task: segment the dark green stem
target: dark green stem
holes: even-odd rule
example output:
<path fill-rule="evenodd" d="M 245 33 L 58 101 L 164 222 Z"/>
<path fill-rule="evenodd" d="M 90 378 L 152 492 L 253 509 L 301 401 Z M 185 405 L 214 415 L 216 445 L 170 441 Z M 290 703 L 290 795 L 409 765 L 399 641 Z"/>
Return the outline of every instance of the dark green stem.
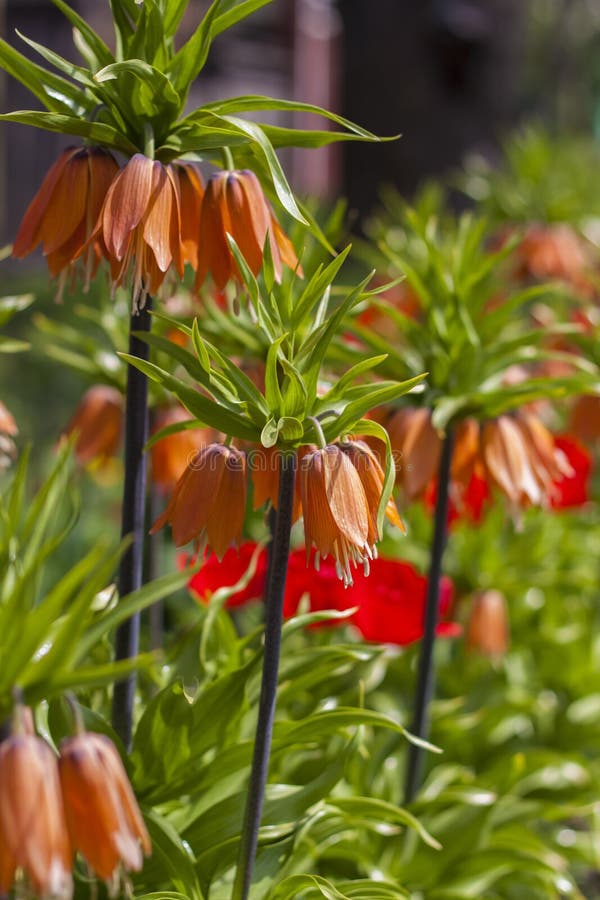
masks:
<path fill-rule="evenodd" d="M 143 563 L 145 539 L 146 471 L 146 456 L 143 449 L 148 437 L 148 379 L 136 368 L 130 365 L 127 374 L 125 416 L 124 479 L 121 536 L 131 536 L 131 543 L 121 558 L 118 576 L 119 597 L 123 597 L 139 588 L 143 581 Z M 112 719 L 113 727 L 128 749 L 131 744 L 133 725 L 133 709 L 136 679 L 134 673 L 114 685 L 112 709 Z M 116 633 L 115 648 L 115 660 L 131 659 L 138 654 L 140 617 L 138 612 L 119 627 Z M 134 331 L 149 331 L 151 324 L 151 298 L 147 297 L 145 307 L 133 313 L 130 322 L 129 354 L 142 359 L 148 359 L 149 349 L 147 344 L 134 335 Z"/>
<path fill-rule="evenodd" d="M 424 617 L 424 633 L 420 649 L 414 716 L 410 732 L 421 739 L 428 739 L 430 725 L 429 708 L 435 687 L 434 650 L 439 611 L 440 587 L 443 554 L 446 542 L 450 472 L 454 444 L 453 433 L 448 427 L 442 446 L 438 475 L 438 481 L 434 520 L 434 530 L 431 551 L 426 603 Z M 424 749 L 414 744 L 409 744 L 405 792 L 405 799 L 407 803 L 412 801 L 421 783 Z"/>
<path fill-rule="evenodd" d="M 277 513 L 271 549 L 270 571 L 266 599 L 263 671 L 254 749 L 235 880 L 231 900 L 247 900 L 250 888 L 258 841 L 270 753 L 276 698 L 283 614 L 283 603 L 288 563 L 293 506 L 296 465 L 296 454 L 281 456 Z"/>

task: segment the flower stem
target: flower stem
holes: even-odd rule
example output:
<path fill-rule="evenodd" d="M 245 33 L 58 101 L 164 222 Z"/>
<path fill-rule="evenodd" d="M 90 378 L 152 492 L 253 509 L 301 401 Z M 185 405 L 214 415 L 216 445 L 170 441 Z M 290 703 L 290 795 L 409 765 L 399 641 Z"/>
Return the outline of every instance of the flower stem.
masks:
<path fill-rule="evenodd" d="M 121 536 L 131 536 L 131 543 L 121 558 L 118 576 L 118 596 L 123 597 L 140 587 L 143 580 L 143 563 L 145 535 L 146 471 L 146 457 L 143 451 L 148 435 L 148 384 L 146 376 L 133 366 L 129 366 L 127 375 L 125 418 L 124 480 Z M 131 744 L 133 721 L 133 706 L 136 678 L 134 673 L 114 685 L 112 709 L 112 725 L 128 749 Z M 115 648 L 115 660 L 121 660 L 137 656 L 139 645 L 139 612 L 119 626 L 116 633 Z M 133 331 L 149 331 L 151 326 L 151 298 L 148 296 L 144 307 L 132 313 L 130 321 L 129 354 L 142 359 L 148 359 L 149 346 L 134 335 Z"/>
<path fill-rule="evenodd" d="M 453 432 L 448 428 L 443 442 L 438 473 L 437 497 L 435 506 L 434 529 L 431 551 L 424 622 L 424 634 L 421 644 L 417 680 L 415 710 L 411 730 L 412 734 L 421 739 L 428 739 L 430 725 L 429 714 L 429 705 L 434 693 L 435 683 L 435 675 L 433 654 L 439 610 L 440 587 L 443 554 L 446 542 L 449 486 L 450 482 L 450 472 L 454 442 Z M 412 802 L 421 782 L 424 749 L 417 745 L 409 744 L 405 791 L 405 802 Z"/>
<path fill-rule="evenodd" d="M 293 506 L 296 463 L 296 454 L 282 454 L 280 469 L 277 513 L 271 551 L 271 561 L 266 601 L 263 672 L 256 733 L 250 778 L 238 857 L 237 869 L 231 900 L 247 900 L 250 888 L 258 841 L 270 753 L 276 697 L 283 613 L 283 602 L 288 563 Z"/>

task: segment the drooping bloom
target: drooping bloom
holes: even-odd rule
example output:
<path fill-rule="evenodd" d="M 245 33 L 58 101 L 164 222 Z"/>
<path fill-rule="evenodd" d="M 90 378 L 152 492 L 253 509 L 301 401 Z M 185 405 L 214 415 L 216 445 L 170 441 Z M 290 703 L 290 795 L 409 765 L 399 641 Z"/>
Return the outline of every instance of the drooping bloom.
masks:
<path fill-rule="evenodd" d="M 481 436 L 481 451 L 487 479 L 505 495 L 513 507 L 546 506 L 550 504 L 554 482 L 562 476 L 573 472 L 564 454 L 556 448 L 553 437 L 538 418 L 532 414 L 521 413 L 519 417 L 503 415 L 483 425 Z"/>
<path fill-rule="evenodd" d="M 450 498 L 457 514 L 466 509 L 475 520 L 480 517 L 482 505 L 488 497 L 490 488 L 495 487 L 503 493 L 514 509 L 533 505 L 548 507 L 555 493 L 555 483 L 574 474 L 566 456 L 552 435 L 536 414 L 522 410 L 512 415 L 505 414 L 482 423 L 466 418 L 455 427 L 455 438 L 451 471 Z M 441 439 L 431 422 L 431 412 L 426 409 L 403 409 L 393 413 L 383 424 L 388 431 L 396 460 L 397 478 L 410 501 L 421 496 L 431 500 L 441 449 Z M 380 453 L 381 442 L 372 445 Z"/>
<path fill-rule="evenodd" d="M 246 457 L 243 451 L 217 443 L 202 446 L 195 455 L 178 481 L 166 509 L 152 526 L 152 534 L 168 523 L 172 525 L 173 537 L 176 546 L 181 546 L 192 540 L 207 541 L 218 557 L 222 557 L 232 542 L 239 543 L 245 514 L 246 492 Z"/>
<path fill-rule="evenodd" d="M 90 239 L 107 193 L 119 167 L 110 153 L 98 147 L 71 148 L 64 151 L 47 173 L 38 192 L 30 204 L 22 220 L 13 245 L 13 256 L 20 258 L 32 252 L 40 243 L 50 271 L 53 276 L 61 274 L 60 293 L 69 271 L 74 272 L 78 258 L 82 260 L 86 289 L 96 271 L 102 255 L 98 242 Z"/>
<path fill-rule="evenodd" d="M 379 505 L 383 491 L 385 476 L 384 471 L 374 452 L 363 440 L 353 440 L 340 443 L 340 449 L 349 458 L 359 475 L 366 497 L 369 516 L 369 528 L 368 543 L 373 545 L 381 539 L 377 524 Z M 390 496 L 386 506 L 386 518 L 403 532 L 407 531 L 400 517 L 394 499 Z"/>
<path fill-rule="evenodd" d="M 56 756 L 46 742 L 33 734 L 13 734 L 0 744 L 0 895 L 7 894 L 18 869 L 22 870 L 34 892 L 43 897 L 72 898 L 71 851 L 65 821 Z"/>
<path fill-rule="evenodd" d="M 466 634 L 467 647 L 493 658 L 500 658 L 506 653 L 509 641 L 509 627 L 506 601 L 503 594 L 499 591 L 490 589 L 480 592 L 474 597 L 468 622 Z"/>
<path fill-rule="evenodd" d="M 184 262 L 188 262 L 195 271 L 197 269 L 198 261 L 200 212 L 204 193 L 204 183 L 198 168 L 189 162 L 177 162 L 172 165 L 173 172 L 178 182 L 180 195 L 181 241 L 182 253 Z"/>
<path fill-rule="evenodd" d="M 117 174 L 108 191 L 92 236 L 92 240 L 98 240 L 110 264 L 113 287 L 122 285 L 131 276 L 134 304 L 143 305 L 147 293 L 156 294 L 171 267 L 182 277 L 184 262 L 181 239 L 181 220 L 179 180 L 173 167 L 150 159 L 142 154 L 135 154 Z"/>
<path fill-rule="evenodd" d="M 231 278 L 241 278 L 227 239 L 227 233 L 234 239 L 253 274 L 257 275 L 262 265 L 265 240 L 268 233 L 276 280 L 281 281 L 282 263 L 294 269 L 298 263 L 294 248 L 276 220 L 256 175 L 250 170 L 216 172 L 209 178 L 203 198 L 200 219 L 198 262 L 196 288 L 200 287 L 209 273 L 218 289 L 222 290 Z"/>
<path fill-rule="evenodd" d="M 118 878 L 118 867 L 122 865 L 128 871 L 138 871 L 142 868 L 144 855 L 151 854 L 151 843 L 121 759 L 115 747 L 105 735 L 82 732 L 63 741 L 60 748 L 59 771 L 67 828 L 73 848 L 81 853 L 95 873 L 104 881 L 114 883 Z"/>
<path fill-rule="evenodd" d="M 152 484 L 162 492 L 168 492 L 172 490 L 187 466 L 201 446 L 215 441 L 219 434 L 212 428 L 196 428 L 173 432 L 156 442 L 151 448 Z M 152 433 L 156 433 L 163 429 L 189 420 L 189 414 L 182 406 L 167 406 L 154 413 Z"/>
<path fill-rule="evenodd" d="M 123 421 L 123 396 L 117 389 L 106 385 L 94 385 L 85 393 L 65 431 L 67 435 L 76 434 L 74 451 L 77 461 L 83 466 L 95 461 L 103 465 L 116 455 L 121 437 Z"/>
<path fill-rule="evenodd" d="M 374 543 L 369 543 L 370 529 L 370 507 L 359 475 L 349 458 L 337 445 L 329 445 L 305 455 L 299 468 L 300 487 L 308 564 L 311 546 L 317 549 L 316 564 L 318 568 L 320 557 L 334 556 L 339 577 L 348 585 L 352 584 L 351 564 L 354 568 L 360 563 L 368 570 L 369 562 L 375 555 Z"/>
<path fill-rule="evenodd" d="M 600 396 L 594 395 L 583 395 L 576 398 L 571 411 L 570 424 L 570 429 L 577 438 L 591 445 L 595 445 L 600 438 Z"/>
<path fill-rule="evenodd" d="M 420 496 L 431 479 L 436 474 L 439 463 L 441 448 L 440 438 L 431 421 L 431 411 L 425 408 L 403 408 L 394 412 L 384 424 L 389 435 L 396 462 L 397 481 L 401 486 L 409 502 Z"/>
<path fill-rule="evenodd" d="M 0 400 L 0 472 L 9 467 L 11 463 L 16 457 L 16 447 L 13 439 L 18 433 L 18 428 L 14 418 L 4 404 Z"/>

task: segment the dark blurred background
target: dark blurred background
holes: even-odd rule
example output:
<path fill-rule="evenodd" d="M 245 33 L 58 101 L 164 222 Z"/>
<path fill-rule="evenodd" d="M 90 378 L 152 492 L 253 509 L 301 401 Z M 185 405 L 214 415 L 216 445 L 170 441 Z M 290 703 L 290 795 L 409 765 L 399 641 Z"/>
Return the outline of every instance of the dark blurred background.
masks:
<path fill-rule="evenodd" d="M 350 143 L 318 151 L 293 151 L 283 157 L 296 190 L 328 197 L 347 194 L 351 208 L 364 215 L 372 208 L 381 182 L 392 183 L 409 196 L 425 177 L 445 174 L 458 166 L 467 153 L 479 152 L 493 158 L 503 137 L 518 124 L 533 117 L 556 129 L 592 131 L 597 125 L 600 88 L 600 0 L 337 0 L 277 0 L 219 39 L 191 97 L 191 105 L 216 97 L 247 93 L 261 93 L 301 99 L 332 108 L 380 135 L 403 134 L 402 140 L 378 145 Z M 13 238 L 17 223 L 43 174 L 66 140 L 32 129 L 11 125 L 0 129 L 0 234 L 3 242 Z M 0 0 L 0 26 L 4 38 L 29 55 L 33 55 L 15 33 L 15 28 L 75 60 L 75 53 L 66 20 L 49 0 Z M 70 0 L 72 5 L 111 42 L 107 0 Z M 30 96 L 15 81 L 5 78 L 2 87 L 2 110 L 32 107 Z M 202 0 L 191 0 L 181 37 L 190 33 L 208 4 Z M 297 117 L 295 124 L 310 124 L 310 118 Z"/>

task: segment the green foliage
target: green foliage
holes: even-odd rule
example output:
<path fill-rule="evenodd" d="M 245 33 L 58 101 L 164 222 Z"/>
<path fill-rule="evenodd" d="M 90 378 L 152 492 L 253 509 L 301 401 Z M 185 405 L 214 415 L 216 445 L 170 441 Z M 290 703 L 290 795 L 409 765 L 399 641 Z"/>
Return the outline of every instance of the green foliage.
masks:
<path fill-rule="evenodd" d="M 215 345 L 201 334 L 201 320 L 197 319 L 191 328 L 158 313 L 155 317 L 177 328 L 190 339 L 194 353 L 155 334 L 139 333 L 139 337 L 171 361 L 170 370 L 123 354 L 123 358 L 173 393 L 200 424 L 212 426 L 232 436 L 269 447 L 293 448 L 319 439 L 313 420 L 317 416 L 328 442 L 342 435 L 360 429 L 363 416 L 374 406 L 398 397 L 410 390 L 423 379 L 421 374 L 406 381 L 356 382 L 359 377 L 382 362 L 382 357 L 363 361 L 343 376 L 344 392 L 335 383 L 325 392 L 319 391 L 324 361 L 332 340 L 350 310 L 373 294 L 367 288 L 369 277 L 353 288 L 344 288 L 332 303 L 332 284 L 347 254 L 347 249 L 325 267 L 321 265 L 301 283 L 296 277 L 280 285 L 274 282 L 268 287 L 265 278 L 255 279 L 231 238 L 237 263 L 243 275 L 248 293 L 248 310 L 265 365 L 265 388 L 262 394 L 240 367 Z M 179 367 L 205 391 L 201 394 L 186 380 L 172 373 Z M 245 325 L 243 319 L 236 327 L 243 334 Z"/>
<path fill-rule="evenodd" d="M 511 136 L 504 144 L 504 158 L 500 166 L 492 166 L 480 157 L 474 156 L 467 160 L 465 171 L 458 181 L 461 187 L 486 213 L 494 223 L 568 222 L 585 230 L 590 221 L 600 214 L 600 195 L 595 177 L 600 161 L 600 148 L 590 137 L 574 137 L 570 135 L 552 136 L 541 128 L 530 126 Z"/>
<path fill-rule="evenodd" d="M 546 299 L 550 305 L 567 291 L 557 284 L 536 285 L 515 289 L 510 277 L 510 255 L 516 241 L 507 241 L 497 250 L 485 219 L 469 213 L 456 218 L 443 211 L 441 194 L 425 192 L 416 207 L 411 209 L 393 194 L 389 194 L 387 216 L 370 224 L 381 257 L 391 274 L 403 276 L 407 296 L 416 304 L 417 312 L 408 314 L 388 299 L 372 299 L 371 306 L 382 322 L 387 322 L 385 335 L 356 321 L 351 330 L 368 350 L 389 354 L 381 370 L 395 377 L 426 371 L 428 380 L 420 401 L 433 410 L 433 424 L 441 430 L 451 421 L 470 416 L 485 419 L 541 398 L 560 398 L 598 390 L 598 367 L 573 354 L 566 357 L 575 371 L 564 377 L 540 377 L 535 367 L 550 360 L 565 361 L 565 354 L 548 349 L 548 338 L 576 334 L 577 326 L 556 324 L 545 328 L 533 327 L 526 316 L 533 302 Z M 506 378 L 509 368 L 519 365 L 523 374 L 516 382 Z M 349 348 L 345 344 L 338 353 L 347 355 Z"/>
<path fill-rule="evenodd" d="M 115 603 L 115 591 L 111 581 L 122 550 L 102 540 L 57 580 L 49 583 L 46 577 L 48 564 L 76 525 L 79 513 L 77 499 L 70 487 L 69 464 L 69 447 L 65 446 L 58 456 L 48 477 L 33 498 L 29 498 L 27 488 L 28 454 L 23 454 L 12 478 L 0 497 L 0 718 L 5 718 L 12 706 L 15 688 L 23 691 L 27 702 L 33 704 L 60 694 L 66 690 L 109 684 L 130 671 L 152 665 L 155 660 L 152 654 L 116 663 L 94 657 L 93 651 L 121 621 L 172 592 L 185 583 L 186 576 L 179 573 L 163 577 Z"/>

